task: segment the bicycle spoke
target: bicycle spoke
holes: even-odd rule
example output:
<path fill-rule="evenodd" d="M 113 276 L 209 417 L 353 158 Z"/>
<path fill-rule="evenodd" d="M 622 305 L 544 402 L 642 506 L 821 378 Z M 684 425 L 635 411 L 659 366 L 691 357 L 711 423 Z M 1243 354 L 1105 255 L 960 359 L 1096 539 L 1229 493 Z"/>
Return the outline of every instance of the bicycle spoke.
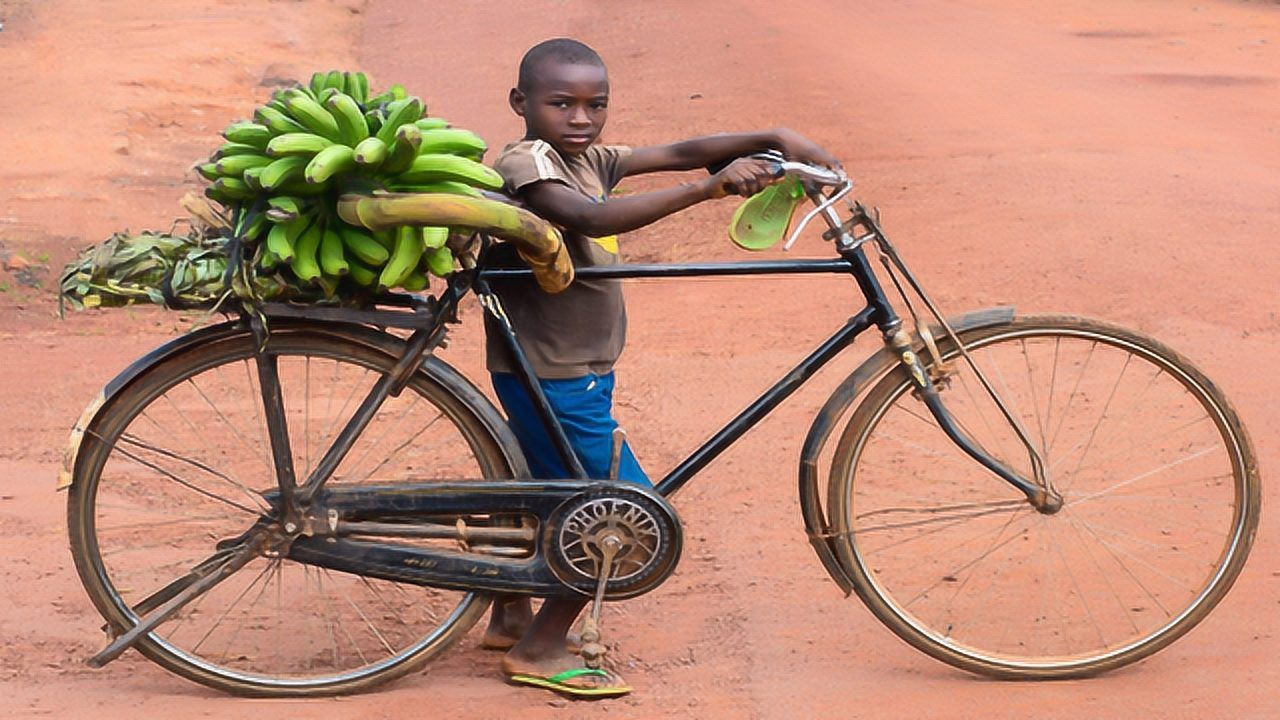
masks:
<path fill-rule="evenodd" d="M 1211 445 L 1181 459 L 1169 462 L 1109 486 L 1103 489 L 1072 500 L 1072 506 L 1078 506 L 1089 501 L 1109 494 L 1119 489 L 1195 459 L 1215 450 L 1217 446 Z"/>
<path fill-rule="evenodd" d="M 411 445 L 424 433 L 432 427 L 436 421 L 443 417 L 443 413 L 440 413 L 425 425 L 422 429 L 396 447 L 377 465 L 361 478 L 358 482 L 362 483 L 366 481 L 376 473 L 402 451 Z"/>
<path fill-rule="evenodd" d="M 218 478 L 238 489 L 259 506 L 259 512 L 264 513 L 270 512 L 270 506 L 260 494 L 231 477 L 197 460 L 183 456 L 152 444 L 140 440 L 127 433 L 123 433 L 120 438 L 122 442 L 144 449 L 194 467 Z"/>

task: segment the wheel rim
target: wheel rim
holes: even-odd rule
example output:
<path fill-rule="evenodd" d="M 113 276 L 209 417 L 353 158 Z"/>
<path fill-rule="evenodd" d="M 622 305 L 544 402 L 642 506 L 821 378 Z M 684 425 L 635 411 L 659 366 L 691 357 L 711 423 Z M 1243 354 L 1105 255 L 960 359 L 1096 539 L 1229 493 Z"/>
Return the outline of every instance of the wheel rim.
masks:
<path fill-rule="evenodd" d="M 275 490 L 261 408 L 245 398 L 257 398 L 257 384 L 247 338 L 231 354 L 214 352 L 185 368 L 189 377 L 152 388 L 121 428 L 106 430 L 110 453 L 98 453 L 85 514 L 92 566 L 116 613 L 136 623 L 131 606 L 209 555 L 219 540 L 229 540 L 248 529 L 263 506 L 262 493 Z M 260 557 L 192 603 L 148 636 L 152 652 L 171 656 L 186 674 L 262 690 L 338 687 L 404 669 L 436 653 L 477 618 L 488 602 L 483 596 L 353 576 L 270 557 Z M 507 476 L 456 400 L 419 376 L 399 398 L 389 399 L 336 472 L 331 485 Z M 281 334 L 272 338 L 280 351 L 279 368 L 298 476 L 313 465 L 388 361 L 381 353 L 325 338 L 323 345 Z"/>
<path fill-rule="evenodd" d="M 1042 670 L 1099 669 L 1153 652 L 1194 625 L 1221 597 L 1239 569 L 1248 509 L 1242 446 L 1225 413 L 1199 379 L 1153 351 L 1121 336 L 1081 329 L 1031 327 L 994 334 L 975 342 L 970 352 L 1045 456 L 1054 483 L 1066 498 L 1061 513 L 1040 516 L 1010 488 L 982 473 L 941 435 L 921 403 L 911 397 L 905 380 L 893 387 L 866 424 L 854 447 L 854 496 L 842 498 L 851 518 L 852 557 L 881 611 L 908 628 L 928 651 L 931 645 L 989 667 Z M 1011 432 L 1001 433 L 995 407 L 981 402 L 982 390 L 961 359 L 953 359 L 961 373 L 942 397 L 968 433 L 1010 465 L 1028 471 L 1027 455 Z M 933 469 L 943 465 L 951 474 L 942 486 L 914 486 L 908 494 L 899 478 Z M 1144 426 L 1132 445 L 1119 444 L 1114 437 L 1131 433 L 1133 417 L 1160 416 L 1167 435 Z M 895 441 L 869 448 L 870 434 L 884 428 Z M 1131 464 L 1145 453 L 1154 456 L 1142 469 Z M 1079 356 L 1064 363 L 1064 348 Z M 1125 404 L 1142 411 L 1125 415 Z"/>

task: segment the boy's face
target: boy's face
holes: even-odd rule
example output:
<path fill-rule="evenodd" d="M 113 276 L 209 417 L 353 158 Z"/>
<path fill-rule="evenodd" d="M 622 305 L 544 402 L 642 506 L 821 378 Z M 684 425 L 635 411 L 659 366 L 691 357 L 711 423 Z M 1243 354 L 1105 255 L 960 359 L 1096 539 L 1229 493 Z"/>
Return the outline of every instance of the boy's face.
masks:
<path fill-rule="evenodd" d="M 586 150 L 599 136 L 607 120 L 609 93 L 607 73 L 604 67 L 590 64 L 566 63 L 548 59 L 538 67 L 533 81 L 526 92 L 512 88 L 509 99 L 512 109 L 526 122 L 526 139 L 540 139 L 550 144 L 564 156 L 577 156 Z"/>

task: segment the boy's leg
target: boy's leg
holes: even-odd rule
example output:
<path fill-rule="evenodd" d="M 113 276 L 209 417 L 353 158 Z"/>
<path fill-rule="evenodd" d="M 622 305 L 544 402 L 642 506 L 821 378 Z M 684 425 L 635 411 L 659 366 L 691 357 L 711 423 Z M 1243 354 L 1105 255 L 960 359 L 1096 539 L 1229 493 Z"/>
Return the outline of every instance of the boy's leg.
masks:
<path fill-rule="evenodd" d="M 610 373 L 603 376 L 589 376 L 567 380 L 543 380 L 540 385 L 590 478 L 607 478 L 612 450 L 612 430 L 618 426 L 610 414 L 614 375 Z M 503 669 L 509 675 L 521 675 L 545 678 L 581 666 L 581 660 L 566 649 L 566 636 L 587 601 L 578 597 L 548 598 L 518 643 L 504 656 Z M 494 375 L 494 385 L 515 434 L 523 447 L 529 448 L 531 470 L 535 477 L 564 477 L 568 475 L 534 409 L 531 401 L 513 376 Z M 624 445 L 619 472 L 620 479 L 646 485 L 651 485 L 629 446 Z M 571 681 L 577 687 L 617 687 L 621 681 L 616 677 L 582 676 Z M 552 475 L 538 475 L 538 469 L 556 473 Z"/>

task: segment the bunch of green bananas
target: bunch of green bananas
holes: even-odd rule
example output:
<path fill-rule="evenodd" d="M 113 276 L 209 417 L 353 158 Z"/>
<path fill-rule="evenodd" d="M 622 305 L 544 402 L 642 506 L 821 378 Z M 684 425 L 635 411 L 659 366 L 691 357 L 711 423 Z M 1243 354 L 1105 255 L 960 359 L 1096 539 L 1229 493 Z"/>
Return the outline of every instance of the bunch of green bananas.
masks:
<path fill-rule="evenodd" d="M 318 286 L 331 298 L 346 286 L 381 291 L 396 287 L 416 292 L 428 288 L 428 275 L 447 276 L 454 268 L 454 257 L 446 243 L 450 228 L 406 226 L 375 232 L 343 222 L 336 213 L 337 198 L 344 193 L 417 192 L 480 196 L 479 189 L 499 190 L 503 178 L 479 162 L 488 146 L 470 131 L 450 127 L 443 119 L 425 116 L 425 104 L 398 84 L 371 98 L 366 74 L 335 71 L 314 73 L 309 84 L 281 90 L 255 112 L 253 121 L 235 122 L 223 132 L 227 142 L 196 170 L 212 183 L 205 193 L 246 220 L 239 229 L 249 248 L 256 248 L 255 272 L 287 272 L 283 276 L 305 286 Z"/>

